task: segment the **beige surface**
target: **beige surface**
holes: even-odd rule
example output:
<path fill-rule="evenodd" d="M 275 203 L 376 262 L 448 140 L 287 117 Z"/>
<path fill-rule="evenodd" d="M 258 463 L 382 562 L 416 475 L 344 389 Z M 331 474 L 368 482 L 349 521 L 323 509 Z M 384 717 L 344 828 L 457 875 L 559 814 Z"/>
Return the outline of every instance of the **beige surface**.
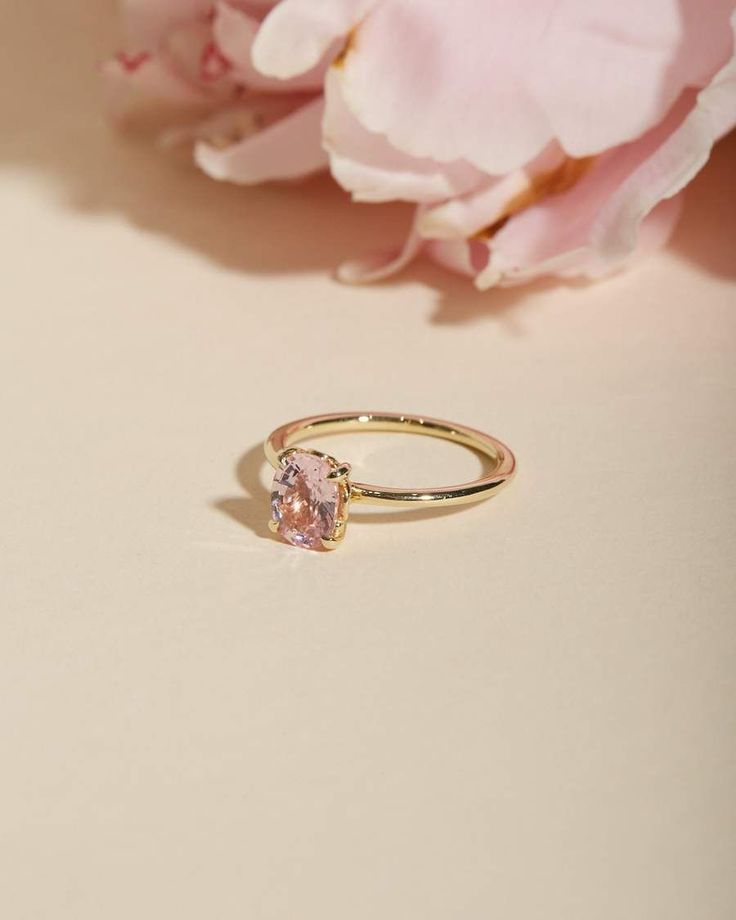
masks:
<path fill-rule="evenodd" d="M 671 251 L 599 287 L 555 287 L 479 296 L 435 270 L 421 267 L 387 286 L 351 291 L 329 280 L 330 265 L 400 232 L 401 213 L 353 209 L 318 182 L 304 188 L 249 191 L 221 187 L 143 147 L 119 142 L 98 119 L 91 64 L 111 40 L 107 19 L 75 3 L 4 7 L 6 113 L 1 185 L 4 261 L 0 349 L 2 613 L 0 620 L 0 915 L 9 920 L 379 920 L 727 920 L 736 914 L 734 747 L 735 361 L 733 141 L 693 189 L 688 215 Z M 336 555 L 310 556 L 269 539 L 259 442 L 272 426 L 307 412 L 356 407 L 424 411 L 489 429 L 517 450 L 521 473 L 510 489 L 489 504 L 442 516 L 391 523 L 356 520 Z M 443 444 L 353 438 L 338 447 L 367 476 L 394 478 L 473 473 L 476 460 Z"/>

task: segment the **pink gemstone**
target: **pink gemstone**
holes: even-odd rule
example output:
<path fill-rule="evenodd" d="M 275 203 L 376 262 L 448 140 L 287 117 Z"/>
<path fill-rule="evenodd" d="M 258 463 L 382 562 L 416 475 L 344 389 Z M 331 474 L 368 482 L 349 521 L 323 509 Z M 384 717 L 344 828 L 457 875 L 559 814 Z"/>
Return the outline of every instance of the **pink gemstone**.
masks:
<path fill-rule="evenodd" d="M 338 483 L 326 478 L 333 468 L 327 459 L 304 452 L 296 451 L 289 455 L 285 468 L 278 470 L 274 477 L 271 495 L 272 518 L 278 523 L 278 531 L 286 540 L 294 545 L 310 549 L 322 549 L 321 539 L 332 535 L 336 522 L 342 515 L 344 500 Z"/>

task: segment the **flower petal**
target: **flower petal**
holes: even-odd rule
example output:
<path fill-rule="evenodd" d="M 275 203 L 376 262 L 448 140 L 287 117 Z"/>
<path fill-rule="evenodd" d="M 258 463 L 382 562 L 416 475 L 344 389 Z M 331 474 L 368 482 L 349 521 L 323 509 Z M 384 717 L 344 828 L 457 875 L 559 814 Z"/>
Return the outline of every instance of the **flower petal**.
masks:
<path fill-rule="evenodd" d="M 213 178 L 244 184 L 253 184 L 265 181 L 291 179 L 305 176 L 325 168 L 329 162 L 321 143 L 321 123 L 323 112 L 323 99 L 316 99 L 287 116 L 242 141 L 220 149 L 210 143 L 200 142 L 195 146 L 195 160 L 202 169 Z"/>
<path fill-rule="evenodd" d="M 686 91 L 662 123 L 634 143 L 624 145 L 601 156 L 591 171 L 571 191 L 543 200 L 512 218 L 488 243 L 490 256 L 487 268 L 476 278 L 479 288 L 498 283 L 517 283 L 546 273 L 581 274 L 596 277 L 618 267 L 633 255 L 643 236 L 649 241 L 666 236 L 676 216 L 676 205 L 669 208 L 659 204 L 679 193 L 705 163 L 718 136 L 736 124 L 736 54 L 716 76 L 712 84 L 696 95 Z M 736 31 L 736 13 L 732 22 Z"/>
<path fill-rule="evenodd" d="M 708 78 L 708 60 L 713 73 L 728 57 L 733 43 L 725 28 L 733 0 L 711 0 L 707 16 L 696 10 L 702 0 L 649 0 L 645 2 L 592 3 L 588 0 L 454 0 L 451 15 L 446 0 L 382 0 L 359 25 L 341 67 L 347 104 L 368 130 L 386 135 L 392 145 L 411 155 L 445 162 L 463 159 L 492 174 L 504 174 L 529 162 L 555 137 L 573 157 L 593 155 L 636 138 L 661 119 L 686 86 Z M 698 28 L 683 28 L 683 9 L 690 19 L 699 15 Z"/>
<path fill-rule="evenodd" d="M 234 76 L 238 83 L 243 84 L 252 89 L 274 92 L 316 91 L 322 88 L 325 67 L 314 68 L 295 78 L 287 81 L 266 76 L 253 65 L 251 55 L 254 42 L 262 23 L 257 18 L 224 2 L 219 2 L 216 6 L 213 28 L 213 36 L 219 48 L 228 60 L 232 62 Z"/>
<path fill-rule="evenodd" d="M 331 68 L 325 83 L 326 106 L 323 127 L 323 141 L 330 155 L 331 170 L 335 179 L 350 192 L 356 201 L 377 202 L 400 200 L 415 202 L 437 202 L 468 191 L 484 182 L 484 175 L 467 163 L 440 164 L 430 160 L 413 158 L 391 147 L 384 136 L 367 131 L 356 119 L 344 103 L 339 79 L 335 68 Z"/>
<path fill-rule="evenodd" d="M 662 120 L 687 88 L 705 86 L 729 59 L 734 47 L 728 24 L 734 7 L 733 0 L 708 0 L 706 12 L 702 0 L 648 0 L 641 2 L 592 3 L 588 0 L 566 0 L 559 12 L 550 19 L 537 55 L 530 69 L 529 78 L 565 150 L 573 156 L 586 156 L 631 141 Z"/>
<path fill-rule="evenodd" d="M 501 178 L 488 177 L 472 192 L 452 199 L 427 210 L 422 220 L 420 231 L 426 238 L 447 239 L 470 237 L 521 208 L 526 199 L 535 195 L 535 188 L 553 180 L 557 171 L 564 166 L 567 158 L 558 144 L 552 143 L 546 147 L 538 157 L 522 169 L 514 170 Z"/>
<path fill-rule="evenodd" d="M 457 273 L 469 276 L 475 276 L 483 268 L 474 259 L 476 247 L 480 247 L 484 250 L 482 256 L 484 266 L 487 261 L 488 251 L 478 241 L 461 239 L 443 240 L 430 240 L 425 243 L 423 251 L 431 259 L 445 268 Z"/>
<path fill-rule="evenodd" d="M 289 79 L 305 72 L 318 65 L 333 44 L 346 36 L 374 4 L 375 0 L 291 0 L 282 0 L 265 19 L 254 44 L 252 55 L 255 67 L 264 74 L 282 79 Z"/>

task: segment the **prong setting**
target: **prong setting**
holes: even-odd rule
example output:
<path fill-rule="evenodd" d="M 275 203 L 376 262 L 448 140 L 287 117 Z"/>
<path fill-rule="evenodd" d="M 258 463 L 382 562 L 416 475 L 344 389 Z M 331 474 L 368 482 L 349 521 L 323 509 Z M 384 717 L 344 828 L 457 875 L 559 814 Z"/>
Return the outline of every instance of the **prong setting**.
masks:
<path fill-rule="evenodd" d="M 279 466 L 283 469 L 287 467 L 289 462 L 289 458 L 296 452 L 296 448 L 288 448 L 281 452 L 278 457 Z"/>
<path fill-rule="evenodd" d="M 329 480 L 342 481 L 347 481 L 351 471 L 351 467 L 350 464 L 344 462 L 337 465 L 327 477 Z"/>
<path fill-rule="evenodd" d="M 335 550 L 343 541 L 345 536 L 346 526 L 346 520 L 338 520 L 332 533 L 329 537 L 322 538 L 321 542 L 323 547 L 328 550 Z"/>

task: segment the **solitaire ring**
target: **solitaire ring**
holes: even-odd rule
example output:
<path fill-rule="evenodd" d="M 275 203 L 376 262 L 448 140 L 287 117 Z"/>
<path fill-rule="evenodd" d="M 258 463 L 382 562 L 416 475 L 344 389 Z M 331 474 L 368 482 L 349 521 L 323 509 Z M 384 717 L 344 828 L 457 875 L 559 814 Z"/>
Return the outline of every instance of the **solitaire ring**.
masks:
<path fill-rule="evenodd" d="M 295 546 L 313 550 L 334 549 L 344 538 L 350 505 L 355 502 L 396 507 L 444 507 L 480 501 L 495 495 L 514 475 L 515 459 L 509 448 L 495 438 L 469 427 L 424 416 L 392 413 L 348 412 L 313 416 L 293 421 L 274 430 L 264 443 L 266 458 L 276 470 L 272 485 L 270 530 Z M 490 461 L 490 469 L 484 476 L 466 483 L 429 488 L 400 488 L 367 484 L 353 480 L 351 466 L 319 451 L 294 445 L 312 436 L 361 431 L 400 432 L 436 437 L 458 443 L 481 454 Z"/>

